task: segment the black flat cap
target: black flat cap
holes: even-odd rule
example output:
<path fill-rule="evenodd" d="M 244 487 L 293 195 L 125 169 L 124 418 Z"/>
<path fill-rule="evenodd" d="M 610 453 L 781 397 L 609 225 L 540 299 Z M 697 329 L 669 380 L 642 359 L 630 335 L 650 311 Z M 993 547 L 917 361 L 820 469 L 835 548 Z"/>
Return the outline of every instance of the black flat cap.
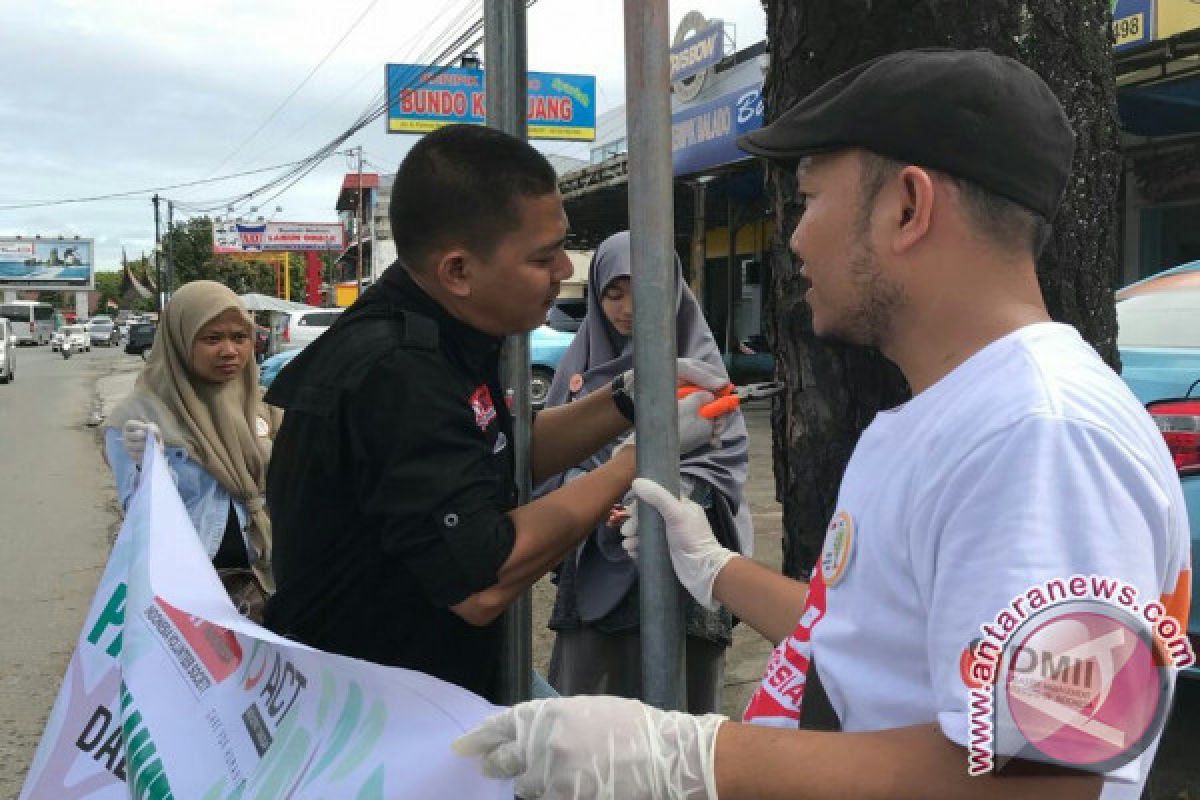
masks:
<path fill-rule="evenodd" d="M 983 50 L 922 49 L 893 53 L 859 65 L 818 88 L 768 126 L 739 137 L 738 146 L 748 153 L 787 164 L 809 155 L 857 146 L 904 163 L 932 168 L 969 181 L 1051 219 L 1065 189 L 1074 149 L 1074 136 L 1063 108 L 1042 78 L 1015 60 Z"/>

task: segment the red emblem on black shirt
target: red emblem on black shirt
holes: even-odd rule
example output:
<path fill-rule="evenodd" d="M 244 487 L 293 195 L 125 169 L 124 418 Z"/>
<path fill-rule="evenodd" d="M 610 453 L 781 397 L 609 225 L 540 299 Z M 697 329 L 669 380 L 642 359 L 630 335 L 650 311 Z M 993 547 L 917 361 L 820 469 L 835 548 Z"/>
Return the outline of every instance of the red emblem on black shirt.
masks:
<path fill-rule="evenodd" d="M 475 416 L 476 423 L 481 431 L 486 431 L 487 427 L 496 419 L 497 414 L 488 387 L 481 384 L 472 394 L 470 398 L 470 404 Z"/>

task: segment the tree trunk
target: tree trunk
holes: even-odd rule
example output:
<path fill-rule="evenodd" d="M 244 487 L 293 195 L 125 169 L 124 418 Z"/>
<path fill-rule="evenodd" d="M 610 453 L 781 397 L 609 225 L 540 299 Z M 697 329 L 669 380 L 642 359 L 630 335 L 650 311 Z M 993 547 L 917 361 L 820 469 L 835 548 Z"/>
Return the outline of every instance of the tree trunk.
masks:
<path fill-rule="evenodd" d="M 769 122 L 832 77 L 857 64 L 885 53 L 919 47 L 987 48 L 1022 61 L 1042 75 L 1063 104 L 1077 134 L 1077 148 L 1070 184 L 1054 225 L 1054 236 L 1037 266 L 1048 309 L 1054 318 L 1075 325 L 1109 363 L 1117 366 L 1113 293 L 1116 277 L 1116 202 L 1119 162 L 1108 0 L 972 0 L 764 0 L 770 63 L 764 88 L 766 118 Z M 795 193 L 794 175 L 772 168 L 770 183 L 778 230 L 770 252 L 772 284 L 767 303 L 768 333 L 788 391 L 773 413 L 775 479 L 784 514 L 784 572 L 806 578 L 819 553 L 845 466 L 860 434 L 878 410 L 903 402 L 908 391 L 901 373 L 875 350 L 826 343 L 816 339 L 787 241 L 796 219 L 787 212 Z M 812 710 L 806 695 L 806 721 Z"/>

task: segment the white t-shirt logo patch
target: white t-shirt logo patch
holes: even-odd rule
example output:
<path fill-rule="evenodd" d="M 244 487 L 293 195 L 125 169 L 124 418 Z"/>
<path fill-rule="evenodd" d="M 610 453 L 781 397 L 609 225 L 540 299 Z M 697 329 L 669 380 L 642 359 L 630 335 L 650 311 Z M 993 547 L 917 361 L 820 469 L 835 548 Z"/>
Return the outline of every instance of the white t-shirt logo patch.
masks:
<path fill-rule="evenodd" d="M 836 585 L 843 577 L 853 555 L 855 540 L 854 522 L 849 513 L 844 511 L 837 511 L 828 526 L 819 564 L 826 587 Z"/>

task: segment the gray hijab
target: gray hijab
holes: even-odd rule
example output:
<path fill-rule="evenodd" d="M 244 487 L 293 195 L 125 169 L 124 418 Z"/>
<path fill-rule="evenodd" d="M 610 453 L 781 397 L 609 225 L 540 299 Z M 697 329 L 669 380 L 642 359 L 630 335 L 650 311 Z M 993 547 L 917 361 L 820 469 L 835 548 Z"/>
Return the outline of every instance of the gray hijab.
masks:
<path fill-rule="evenodd" d="M 630 238 L 627 231 L 610 236 L 596 250 L 589 269 L 587 312 L 574 339 L 560 360 L 546 400 L 546 408 L 564 404 L 605 386 L 618 374 L 633 368 L 632 339 L 620 335 L 608 320 L 600 304 L 602 293 L 615 279 L 631 276 Z M 705 481 L 721 492 L 735 511 L 740 506 L 743 486 L 747 477 L 748 437 L 744 419 L 739 411 L 727 417 L 719 448 L 706 446 L 681 460 L 680 473 Z M 683 281 L 681 264 L 675 255 L 677 355 L 701 360 L 725 371 L 719 350 L 695 297 Z M 611 443 L 581 464 L 581 468 L 589 471 L 610 459 L 615 443 Z M 569 384 L 574 375 L 582 376 L 582 388 L 572 394 Z"/>
<path fill-rule="evenodd" d="M 545 403 L 547 409 L 573 401 L 607 385 L 617 375 L 633 367 L 632 339 L 620 335 L 607 319 L 599 300 L 613 280 L 631 275 L 630 234 L 626 231 L 610 236 L 596 250 L 589 269 L 587 310 L 576 336 L 560 360 Z M 735 517 L 740 548 L 749 555 L 753 539 L 751 518 L 743 501 L 742 488 L 748 475 L 748 434 L 741 411 L 728 415 L 718 447 L 707 446 L 681 459 L 680 473 L 688 478 L 701 480 L 723 495 Z M 683 281 L 681 264 L 675 255 L 677 355 L 702 360 L 725 371 L 720 352 L 695 297 Z M 620 544 L 620 535 L 601 524 L 578 551 L 580 610 L 586 620 L 590 604 L 584 573 L 598 571 L 584 561 L 609 562 L 599 573 L 610 573 L 609 590 L 600 593 L 609 597 L 617 586 L 633 579 L 632 567 Z M 572 471 L 591 471 L 608 460 L 617 442 L 608 444 Z M 551 479 L 537 489 L 539 495 L 560 487 L 570 475 L 570 471 Z M 570 383 L 577 374 L 583 383 L 577 391 L 571 391 Z M 609 605 L 606 599 L 599 601 L 598 609 Z M 615 579 L 617 573 L 628 573 L 623 580 Z"/>

